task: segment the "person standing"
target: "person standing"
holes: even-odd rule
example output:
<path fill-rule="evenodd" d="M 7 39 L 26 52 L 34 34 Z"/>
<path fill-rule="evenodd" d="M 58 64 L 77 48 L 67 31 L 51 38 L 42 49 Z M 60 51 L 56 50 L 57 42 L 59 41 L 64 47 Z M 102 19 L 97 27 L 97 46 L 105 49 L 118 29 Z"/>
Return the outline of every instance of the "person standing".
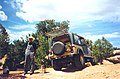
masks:
<path fill-rule="evenodd" d="M 31 76 L 34 72 L 34 65 L 35 67 L 34 59 L 36 55 L 36 45 L 33 41 L 34 39 L 31 35 L 28 39 L 27 47 L 25 51 L 25 57 L 24 70 L 24 75 L 27 74 L 27 73 L 30 68 L 30 74 Z"/>

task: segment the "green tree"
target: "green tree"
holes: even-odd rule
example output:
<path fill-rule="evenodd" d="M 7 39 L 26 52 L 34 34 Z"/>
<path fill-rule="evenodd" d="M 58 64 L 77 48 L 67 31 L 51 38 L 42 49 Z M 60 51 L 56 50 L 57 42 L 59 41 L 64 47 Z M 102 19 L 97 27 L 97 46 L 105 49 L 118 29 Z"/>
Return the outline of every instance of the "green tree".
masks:
<path fill-rule="evenodd" d="M 8 33 L 7 33 L 5 28 L 0 24 L 0 58 L 2 58 L 6 53 L 7 55 L 9 43 L 9 38 Z"/>
<path fill-rule="evenodd" d="M 67 29 L 68 30 L 69 29 L 68 24 L 69 26 L 69 21 L 55 22 L 55 20 L 43 20 L 45 21 L 41 21 L 37 24 L 36 25 L 37 33 L 40 34 L 44 35 L 45 37 L 45 33 L 48 32 L 58 29 L 63 27 Z"/>
<path fill-rule="evenodd" d="M 93 56 L 97 58 L 100 63 L 102 64 L 102 60 L 106 58 L 111 56 L 113 51 L 113 47 L 112 44 L 103 37 L 101 38 L 103 39 L 99 39 L 96 41 L 95 42 L 93 46 Z"/>
<path fill-rule="evenodd" d="M 40 35 L 38 37 L 39 41 L 39 45 L 40 45 L 37 50 L 36 59 L 36 64 L 39 68 L 41 65 L 44 61 L 46 54 L 46 53 L 48 49 L 48 44 L 47 40 L 44 36 Z"/>
<path fill-rule="evenodd" d="M 16 61 L 15 59 L 16 63 L 16 66 L 19 67 L 20 66 L 20 62 L 24 61 L 24 58 L 26 46 L 27 45 L 26 41 L 22 40 L 23 41 L 17 40 L 15 41 L 14 42 L 14 51 L 16 54 Z"/>
<path fill-rule="evenodd" d="M 14 43 L 12 44 L 10 44 L 9 48 L 9 52 L 7 54 L 7 58 L 4 65 L 2 66 L 4 67 L 8 66 L 10 70 L 15 70 L 20 67 L 22 67 L 24 66 L 19 63 L 23 61 L 24 61 L 24 54 L 26 46 L 26 42 L 24 41 L 17 40 L 12 42 Z"/>

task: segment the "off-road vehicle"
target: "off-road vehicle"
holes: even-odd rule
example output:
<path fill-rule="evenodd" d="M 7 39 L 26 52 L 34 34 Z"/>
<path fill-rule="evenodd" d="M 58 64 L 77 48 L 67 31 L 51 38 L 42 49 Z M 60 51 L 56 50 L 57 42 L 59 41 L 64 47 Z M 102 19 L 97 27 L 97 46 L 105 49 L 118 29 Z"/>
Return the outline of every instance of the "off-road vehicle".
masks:
<path fill-rule="evenodd" d="M 76 34 L 68 32 L 64 29 L 58 29 L 60 30 L 56 30 L 52 32 L 47 33 L 46 35 L 50 37 L 51 39 L 50 43 L 49 44 L 50 49 L 49 50 L 48 54 L 48 58 L 51 62 L 52 66 L 55 70 L 60 70 L 64 67 L 68 67 L 71 63 L 72 64 L 76 67 L 79 68 L 83 68 L 85 66 L 85 62 L 91 62 L 92 60 L 92 53 L 88 47 L 87 48 L 86 42 L 84 38 Z"/>

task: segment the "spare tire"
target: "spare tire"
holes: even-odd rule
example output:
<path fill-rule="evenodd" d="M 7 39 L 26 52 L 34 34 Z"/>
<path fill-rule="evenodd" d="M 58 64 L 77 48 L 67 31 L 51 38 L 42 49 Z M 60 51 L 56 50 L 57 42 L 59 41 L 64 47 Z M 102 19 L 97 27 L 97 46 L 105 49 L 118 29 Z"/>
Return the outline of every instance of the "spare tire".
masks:
<path fill-rule="evenodd" d="M 56 55 L 60 55 L 64 54 L 65 50 L 65 45 L 61 42 L 55 42 L 53 45 L 53 53 Z"/>

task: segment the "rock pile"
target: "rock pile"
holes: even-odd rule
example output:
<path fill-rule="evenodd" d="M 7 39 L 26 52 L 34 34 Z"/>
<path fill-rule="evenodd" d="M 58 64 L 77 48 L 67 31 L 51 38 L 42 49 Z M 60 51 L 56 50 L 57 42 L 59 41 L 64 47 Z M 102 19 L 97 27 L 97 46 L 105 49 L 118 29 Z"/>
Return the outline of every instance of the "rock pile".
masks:
<path fill-rule="evenodd" d="M 115 55 L 109 58 L 107 58 L 107 60 L 114 63 L 114 64 L 119 63 L 120 63 L 120 50 L 114 50 L 113 54 Z"/>

